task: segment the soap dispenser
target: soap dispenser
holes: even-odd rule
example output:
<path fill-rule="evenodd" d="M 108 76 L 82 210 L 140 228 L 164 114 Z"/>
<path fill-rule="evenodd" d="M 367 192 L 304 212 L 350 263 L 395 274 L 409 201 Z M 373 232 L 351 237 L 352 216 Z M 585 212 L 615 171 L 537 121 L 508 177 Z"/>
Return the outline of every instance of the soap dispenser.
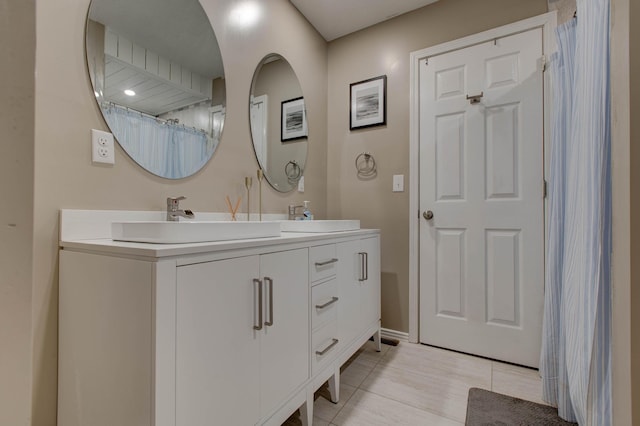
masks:
<path fill-rule="evenodd" d="M 313 215 L 309 209 L 310 201 L 305 201 L 303 202 L 304 206 L 303 215 L 303 220 L 313 220 Z"/>

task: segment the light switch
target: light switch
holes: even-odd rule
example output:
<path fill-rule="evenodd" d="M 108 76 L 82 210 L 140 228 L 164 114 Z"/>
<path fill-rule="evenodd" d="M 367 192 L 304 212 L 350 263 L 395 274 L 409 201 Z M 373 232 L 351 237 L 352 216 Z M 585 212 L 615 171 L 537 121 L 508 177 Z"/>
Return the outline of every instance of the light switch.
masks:
<path fill-rule="evenodd" d="M 393 175 L 393 192 L 403 192 L 404 190 L 404 175 Z"/>

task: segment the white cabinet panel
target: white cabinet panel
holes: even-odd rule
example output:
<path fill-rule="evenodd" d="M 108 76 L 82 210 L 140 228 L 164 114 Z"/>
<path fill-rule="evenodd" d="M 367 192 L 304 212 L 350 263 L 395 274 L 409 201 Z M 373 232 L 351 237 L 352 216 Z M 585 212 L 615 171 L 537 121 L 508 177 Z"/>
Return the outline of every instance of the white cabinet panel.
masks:
<path fill-rule="evenodd" d="M 58 424 L 68 426 L 83 426 L 89 424 L 97 426 L 121 425 L 126 426 L 150 425 L 152 401 L 152 363 L 149 355 L 152 351 L 152 307 L 151 303 L 152 285 L 152 263 L 76 252 L 61 252 L 60 256 L 59 323 L 59 339 Z"/>
<path fill-rule="evenodd" d="M 336 320 L 337 316 L 337 311 L 339 303 L 339 295 L 338 282 L 335 278 L 312 287 L 311 308 L 312 331 L 331 321 Z"/>
<path fill-rule="evenodd" d="M 340 348 L 336 321 L 331 321 L 313 333 L 312 340 L 312 351 L 311 355 L 312 363 L 312 373 L 315 374 L 331 361 L 334 359 Z"/>
<path fill-rule="evenodd" d="M 265 288 L 265 324 L 261 333 L 260 359 L 261 417 L 266 416 L 295 389 L 303 384 L 309 375 L 309 311 L 308 300 L 309 296 L 308 271 L 308 249 L 300 249 L 269 254 L 260 256 L 260 275 Z"/>
<path fill-rule="evenodd" d="M 340 345 L 348 345 L 368 329 L 380 321 L 380 258 L 379 237 L 375 237 L 337 243 L 337 252 L 339 260 L 338 266 L 339 294 L 340 300 L 338 310 L 338 324 Z"/>
<path fill-rule="evenodd" d="M 361 259 L 358 254 L 360 250 L 360 240 L 354 240 L 352 241 L 337 243 L 338 268 L 339 292 L 340 303 L 338 307 L 339 338 L 341 346 L 346 345 L 355 339 L 361 331 L 360 283 L 361 273 Z"/>
<path fill-rule="evenodd" d="M 362 281 L 361 294 L 361 313 L 363 322 L 362 327 L 367 329 L 372 324 L 379 322 L 381 318 L 380 295 L 381 278 L 380 259 L 380 245 L 378 236 L 361 240 L 361 253 L 365 253 L 365 275 L 366 279 Z"/>
<path fill-rule="evenodd" d="M 314 282 L 333 276 L 336 274 L 338 260 L 336 254 L 336 244 L 329 244 L 327 245 L 317 246 L 309 248 L 309 266 L 311 281 Z"/>
<path fill-rule="evenodd" d="M 211 425 L 214 418 L 217 424 L 235 424 L 252 425 L 259 419 L 259 334 L 252 328 L 257 321 L 256 315 L 257 291 L 252 280 L 258 276 L 258 258 L 254 256 L 178 267 L 177 302 L 176 368 L 176 426 Z"/>

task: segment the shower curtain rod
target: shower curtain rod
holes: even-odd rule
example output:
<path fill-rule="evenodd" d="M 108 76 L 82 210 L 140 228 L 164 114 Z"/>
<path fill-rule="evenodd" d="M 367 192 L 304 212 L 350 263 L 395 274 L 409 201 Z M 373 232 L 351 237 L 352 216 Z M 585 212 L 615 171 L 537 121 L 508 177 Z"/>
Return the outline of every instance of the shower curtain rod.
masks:
<path fill-rule="evenodd" d="M 160 123 L 168 125 L 180 126 L 186 129 L 193 129 L 194 131 L 201 132 L 208 135 L 208 132 L 202 129 L 199 129 L 192 126 L 187 126 L 183 124 L 173 122 L 174 119 L 164 119 L 130 108 L 116 103 L 111 101 L 104 101 L 101 103 L 106 105 L 126 110 L 127 111 L 136 113 L 143 117 L 145 117 L 153 119 Z"/>

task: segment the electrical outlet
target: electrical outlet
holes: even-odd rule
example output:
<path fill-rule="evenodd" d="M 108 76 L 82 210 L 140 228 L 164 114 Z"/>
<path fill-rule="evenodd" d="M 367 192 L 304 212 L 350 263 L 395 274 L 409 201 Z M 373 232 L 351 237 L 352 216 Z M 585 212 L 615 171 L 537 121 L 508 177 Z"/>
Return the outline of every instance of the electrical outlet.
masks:
<path fill-rule="evenodd" d="M 92 129 L 92 163 L 115 164 L 114 143 L 113 135 L 110 133 L 94 129 Z"/>

